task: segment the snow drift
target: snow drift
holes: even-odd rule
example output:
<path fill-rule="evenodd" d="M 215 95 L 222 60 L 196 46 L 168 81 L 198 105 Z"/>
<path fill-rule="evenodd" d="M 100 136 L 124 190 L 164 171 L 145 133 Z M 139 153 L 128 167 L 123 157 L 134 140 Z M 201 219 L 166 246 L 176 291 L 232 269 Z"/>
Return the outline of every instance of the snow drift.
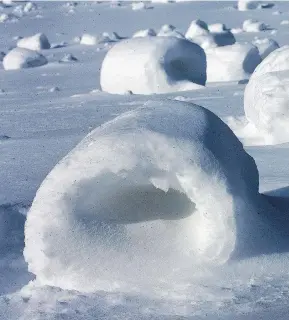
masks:
<path fill-rule="evenodd" d="M 50 43 L 48 39 L 45 34 L 41 33 L 39 33 L 33 36 L 20 39 L 17 43 L 17 46 L 21 48 L 24 48 L 37 51 L 38 50 L 46 49 L 50 49 Z"/>
<path fill-rule="evenodd" d="M 3 60 L 3 66 L 5 70 L 13 70 L 27 68 L 36 67 L 41 66 L 47 64 L 47 59 L 42 55 L 36 51 L 31 50 L 22 48 L 14 48 L 14 49 L 7 53 Z"/>
<path fill-rule="evenodd" d="M 246 44 L 236 43 L 235 45 L 206 49 L 207 65 L 207 82 L 237 81 L 248 79 L 254 70 L 261 61 L 258 49 L 254 46 L 250 44 Z"/>
<path fill-rule="evenodd" d="M 273 52 L 257 67 L 245 89 L 244 104 L 245 113 L 248 120 L 258 131 L 264 138 L 266 144 L 273 144 L 287 142 L 289 141 L 289 46 L 279 48 Z"/>
<path fill-rule="evenodd" d="M 101 76 L 100 81 L 102 90 L 111 93 L 123 94 L 129 91 L 136 94 L 144 94 L 163 93 L 196 89 L 206 84 L 206 59 L 204 51 L 198 45 L 186 40 L 173 37 L 139 37 L 131 39 L 125 40 L 117 44 L 110 49 L 104 59 L 101 69 Z"/>
<path fill-rule="evenodd" d="M 261 219 L 262 211 L 254 207 L 258 196 L 258 172 L 254 161 L 244 150 L 242 145 L 230 129 L 214 114 L 200 106 L 181 102 L 149 102 L 133 111 L 125 113 L 95 129 L 51 171 L 37 192 L 26 222 L 24 255 L 29 267 L 41 283 L 68 289 L 87 291 L 112 288 L 113 284 L 125 281 L 148 283 L 181 269 L 203 263 L 221 263 L 232 257 L 253 252 L 260 242 L 266 247 L 266 226 Z"/>

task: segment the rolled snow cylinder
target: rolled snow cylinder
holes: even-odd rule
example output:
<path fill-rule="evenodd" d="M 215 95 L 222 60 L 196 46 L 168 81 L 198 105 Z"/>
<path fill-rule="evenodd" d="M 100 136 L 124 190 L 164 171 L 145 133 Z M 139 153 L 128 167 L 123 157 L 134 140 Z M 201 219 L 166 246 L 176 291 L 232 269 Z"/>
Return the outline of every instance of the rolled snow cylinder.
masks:
<path fill-rule="evenodd" d="M 270 53 L 279 48 L 279 46 L 277 42 L 275 40 L 266 38 L 264 39 L 257 39 L 252 42 L 258 49 L 262 60 L 264 60 Z"/>
<path fill-rule="evenodd" d="M 91 291 L 111 288 L 112 283 L 152 281 L 166 276 L 177 270 L 182 270 L 200 263 L 222 263 L 241 250 L 245 255 L 257 244 L 260 237 L 265 246 L 264 226 L 260 221 L 261 212 L 254 207 L 254 200 L 258 195 L 258 173 L 254 160 L 245 152 L 241 143 L 225 123 L 210 111 L 194 104 L 172 101 L 151 101 L 132 111 L 123 114 L 95 129 L 52 170 L 39 188 L 27 217 L 25 229 L 25 246 L 24 255 L 29 267 L 29 271 L 35 274 L 39 283 L 82 291 Z"/>
<path fill-rule="evenodd" d="M 31 50 L 22 48 L 14 48 L 14 49 L 7 53 L 3 59 L 3 66 L 5 70 L 14 70 L 26 68 L 38 67 L 47 64 L 47 59 L 42 55 L 36 51 Z"/>
<path fill-rule="evenodd" d="M 145 94 L 162 93 L 198 89 L 206 83 L 206 58 L 203 49 L 197 45 L 186 40 L 173 37 L 145 37 L 125 40 L 115 45 L 109 50 L 102 63 L 100 81 L 102 90 L 111 93 L 120 94 L 124 94 L 129 91 L 135 94 Z"/>
<path fill-rule="evenodd" d="M 239 0 L 238 3 L 238 10 L 241 11 L 253 10 L 258 8 L 260 3 L 259 1 L 245 0 Z"/>
<path fill-rule="evenodd" d="M 30 37 L 26 37 L 21 39 L 17 42 L 17 45 L 18 47 L 27 49 L 34 50 L 50 49 L 51 46 L 49 41 L 45 34 L 41 33 L 39 33 L 35 35 Z"/>
<path fill-rule="evenodd" d="M 233 45 L 207 49 L 206 51 L 207 61 L 207 82 L 239 81 L 248 79 L 251 75 L 257 66 L 261 61 L 258 49 L 254 46 L 250 44 L 245 44 L 237 43 Z"/>

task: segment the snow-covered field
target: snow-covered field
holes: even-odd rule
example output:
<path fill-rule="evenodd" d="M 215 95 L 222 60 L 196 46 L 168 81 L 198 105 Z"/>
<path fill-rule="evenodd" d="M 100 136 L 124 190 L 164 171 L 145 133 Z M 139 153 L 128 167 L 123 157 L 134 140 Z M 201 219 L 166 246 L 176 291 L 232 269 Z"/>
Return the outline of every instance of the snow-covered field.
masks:
<path fill-rule="evenodd" d="M 157 2 L 15 2 L 4 1 L 0 6 L 0 70 L 0 316 L 2 320 L 82 319 L 164 319 L 288 319 L 289 277 L 289 49 L 289 42 L 289 2 L 247 3 L 209 1 Z"/>

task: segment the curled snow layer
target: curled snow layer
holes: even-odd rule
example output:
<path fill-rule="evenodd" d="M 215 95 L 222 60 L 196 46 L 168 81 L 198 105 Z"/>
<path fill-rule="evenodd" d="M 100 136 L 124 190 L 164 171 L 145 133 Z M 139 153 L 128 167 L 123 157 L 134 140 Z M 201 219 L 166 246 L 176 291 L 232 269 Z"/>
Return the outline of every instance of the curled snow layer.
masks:
<path fill-rule="evenodd" d="M 7 53 L 3 60 L 3 66 L 5 70 L 13 70 L 26 68 L 37 67 L 47 64 L 47 60 L 44 56 L 39 53 L 38 52 L 27 49 L 21 48 L 16 48 Z"/>
<path fill-rule="evenodd" d="M 246 116 L 249 121 L 264 137 L 266 143 L 271 144 L 281 143 L 289 141 L 289 46 L 284 46 L 269 54 L 256 69 L 251 78 L 245 90 L 244 101 L 244 107 Z"/>
<path fill-rule="evenodd" d="M 135 38 L 123 41 L 115 45 L 108 52 L 102 64 L 100 81 L 102 90 L 111 93 L 123 94 L 130 91 L 136 94 L 145 94 L 162 93 L 197 89 L 206 84 L 206 59 L 204 51 L 198 45 L 186 40 L 180 39 L 173 37 L 147 37 L 145 38 Z"/>
<path fill-rule="evenodd" d="M 41 33 L 39 33 L 33 36 L 20 39 L 17 43 L 17 46 L 21 48 L 27 48 L 25 49 L 35 50 L 50 49 L 50 43 L 48 39 L 45 34 Z"/>
<path fill-rule="evenodd" d="M 254 46 L 250 44 L 245 44 L 237 43 L 233 45 L 207 49 L 206 51 L 207 61 L 207 82 L 237 81 L 248 79 L 253 72 L 256 67 L 261 61 L 258 49 Z"/>
<path fill-rule="evenodd" d="M 44 284 L 83 291 L 92 291 L 105 287 L 102 281 L 107 280 L 111 283 L 127 280 L 147 283 L 147 279 L 156 275 L 163 277 L 176 268 L 185 268 L 200 262 L 225 261 L 241 248 L 253 248 L 260 233 L 251 231 L 251 225 L 255 228 L 260 216 L 250 207 L 251 199 L 258 196 L 258 172 L 254 161 L 244 150 L 242 145 L 230 129 L 215 115 L 202 107 L 182 102 L 149 102 L 133 111 L 125 113 L 94 130 L 52 170 L 39 189 L 26 221 L 24 254 L 30 270 Z M 260 234 L 264 245 L 264 235 Z"/>
<path fill-rule="evenodd" d="M 267 57 L 270 53 L 279 48 L 279 46 L 277 42 L 275 40 L 266 38 L 264 39 L 257 39 L 252 42 L 258 49 L 262 60 Z"/>

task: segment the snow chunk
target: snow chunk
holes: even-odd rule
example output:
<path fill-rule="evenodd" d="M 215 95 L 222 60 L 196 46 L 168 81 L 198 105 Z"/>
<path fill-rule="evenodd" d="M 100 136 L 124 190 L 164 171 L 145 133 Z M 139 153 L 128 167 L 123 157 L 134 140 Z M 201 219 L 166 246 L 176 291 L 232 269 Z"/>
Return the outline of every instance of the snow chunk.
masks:
<path fill-rule="evenodd" d="M 258 49 L 262 60 L 267 57 L 270 53 L 279 48 L 279 46 L 277 42 L 275 40 L 266 38 L 264 39 L 257 39 L 252 42 Z"/>
<path fill-rule="evenodd" d="M 206 58 L 203 49 L 197 45 L 186 40 L 168 37 L 148 37 L 144 38 L 136 38 L 125 40 L 117 44 L 109 50 L 103 62 L 101 70 L 101 86 L 103 91 L 120 94 L 130 91 L 135 94 L 150 94 L 189 90 L 199 88 L 205 84 L 206 80 Z"/>
<path fill-rule="evenodd" d="M 207 82 L 237 81 L 248 79 L 253 72 L 256 67 L 261 61 L 258 49 L 254 46 L 250 44 L 246 44 L 236 43 L 235 45 L 206 49 L 207 63 Z"/>
<path fill-rule="evenodd" d="M 259 1 L 243 0 L 239 0 L 238 3 L 238 10 L 241 11 L 253 10 L 258 8 L 259 6 Z"/>
<path fill-rule="evenodd" d="M 96 45 L 98 42 L 96 37 L 92 35 L 88 34 L 83 34 L 80 40 L 80 43 L 84 45 Z"/>
<path fill-rule="evenodd" d="M 30 37 L 26 37 L 21 39 L 17 42 L 17 46 L 21 48 L 24 48 L 37 51 L 38 50 L 46 49 L 50 49 L 50 43 L 48 39 L 45 34 L 41 33 L 39 33 Z"/>
<path fill-rule="evenodd" d="M 47 63 L 47 59 L 42 55 L 38 52 L 27 49 L 21 48 L 16 48 L 7 53 L 3 60 L 3 66 L 5 70 L 13 70 L 27 68 L 36 67 L 44 65 Z"/>
<path fill-rule="evenodd" d="M 244 101 L 244 107 L 246 116 L 249 121 L 264 137 L 267 144 L 274 144 L 278 143 L 289 142 L 289 46 L 284 46 L 268 55 L 256 69 L 251 78 L 245 90 Z"/>
<path fill-rule="evenodd" d="M 259 233 L 252 232 L 251 225 L 255 227 L 260 215 L 248 209 L 248 204 L 253 202 L 246 197 L 258 196 L 258 172 L 254 161 L 244 150 L 242 145 L 230 129 L 213 113 L 197 105 L 176 101 L 152 102 L 121 115 L 93 131 L 52 170 L 39 189 L 28 214 L 25 229 L 25 247 L 24 254 L 30 271 L 34 273 L 40 283 L 70 289 L 88 292 L 108 288 L 115 282 L 140 282 L 165 277 L 176 269 L 206 262 L 225 261 L 239 248 L 254 247 Z"/>
<path fill-rule="evenodd" d="M 243 30 L 246 32 L 258 32 L 263 31 L 268 29 L 267 25 L 263 23 L 252 19 L 248 19 L 243 22 Z"/>
<path fill-rule="evenodd" d="M 156 32 L 152 29 L 151 28 L 149 29 L 141 30 L 136 32 L 136 33 L 133 34 L 133 38 L 142 37 L 147 37 L 156 36 Z"/>

